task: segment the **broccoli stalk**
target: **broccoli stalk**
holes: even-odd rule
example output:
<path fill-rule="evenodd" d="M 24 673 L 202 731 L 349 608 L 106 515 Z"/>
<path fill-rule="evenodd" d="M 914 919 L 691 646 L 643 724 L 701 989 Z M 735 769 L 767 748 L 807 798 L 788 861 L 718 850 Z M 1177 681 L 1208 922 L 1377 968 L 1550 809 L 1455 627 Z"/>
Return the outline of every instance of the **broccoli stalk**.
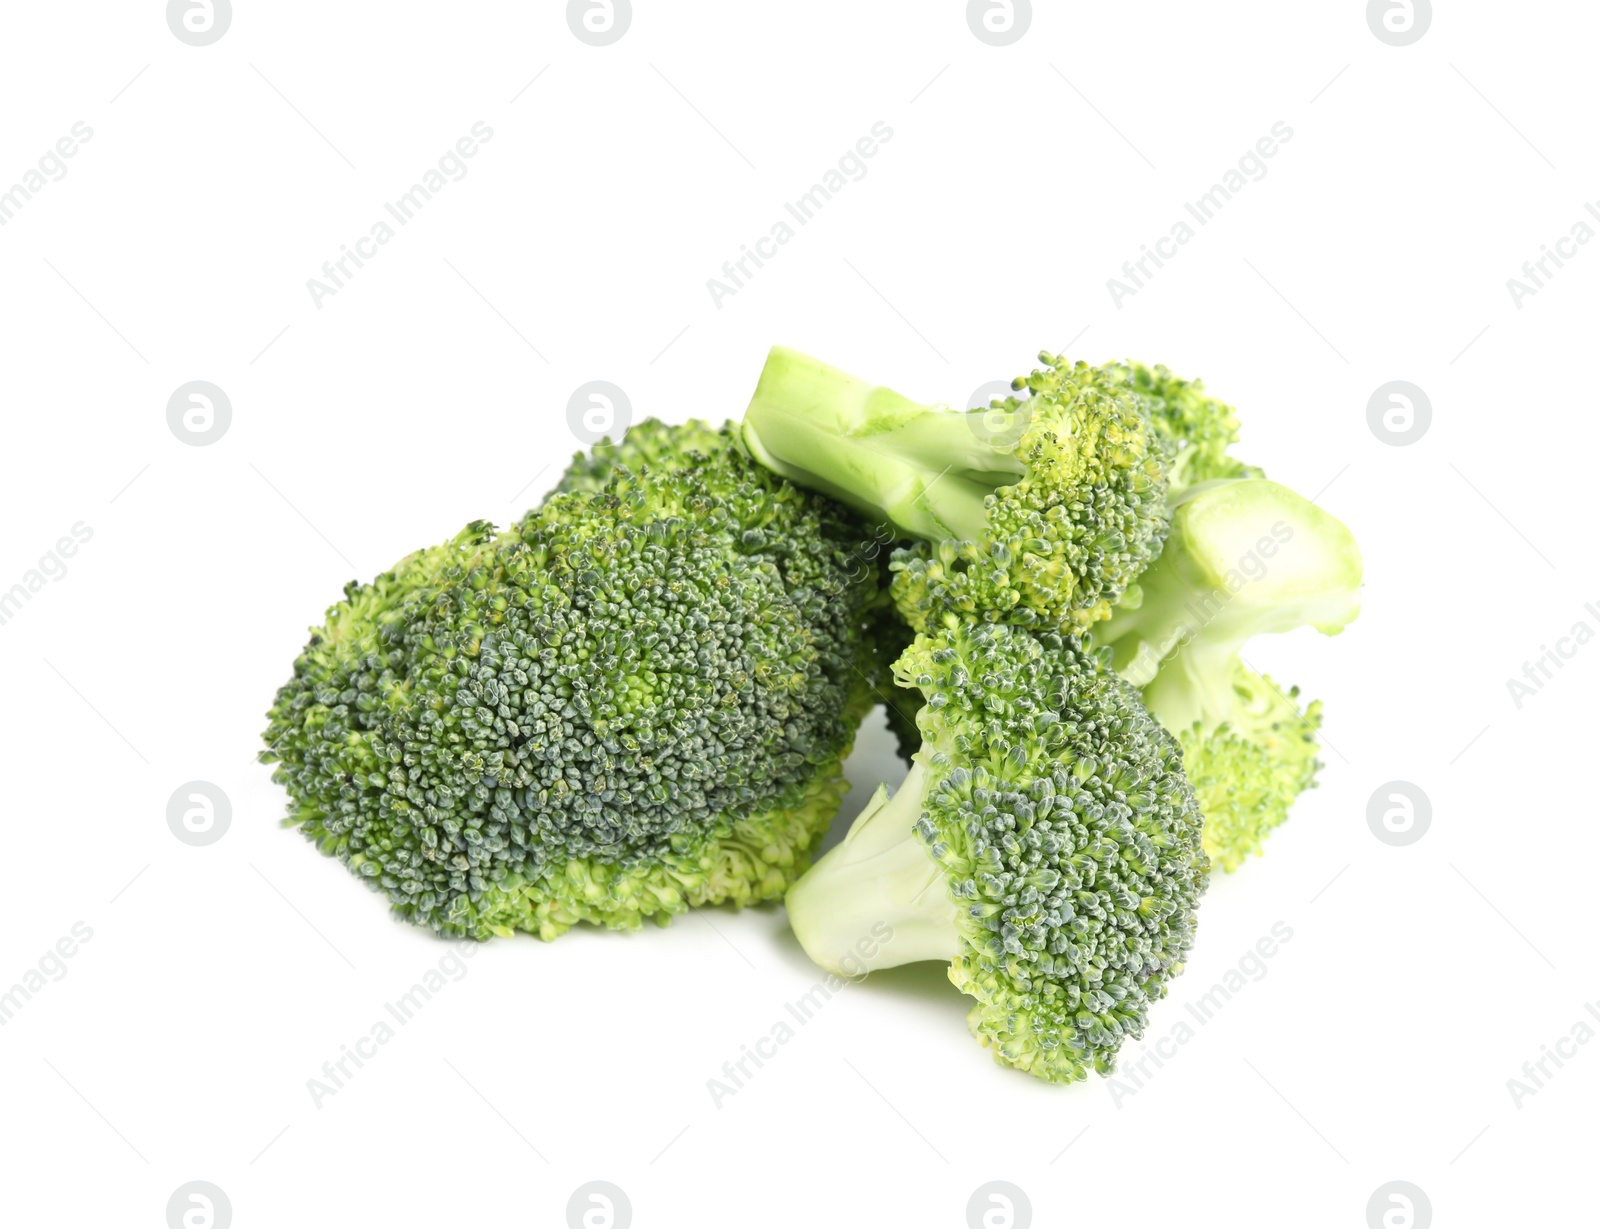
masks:
<path fill-rule="evenodd" d="M 1321 704 L 1300 708 L 1297 688 L 1285 692 L 1246 665 L 1240 653 L 1252 637 L 1310 626 L 1332 636 L 1358 615 L 1362 562 L 1353 536 L 1341 522 L 1285 487 L 1258 477 L 1198 483 L 1175 498 L 1171 531 L 1159 561 L 1139 579 L 1139 603 L 1119 610 L 1095 632 L 1095 641 L 1110 646 L 1115 666 L 1142 690 L 1151 712 L 1178 736 L 1206 818 L 1206 851 L 1226 869 L 1233 870 L 1284 820 L 1295 797 L 1312 785 L 1319 766 L 1314 749 Z"/>
<path fill-rule="evenodd" d="M 957 906 L 943 885 L 944 869 L 914 837 L 929 779 L 926 751 L 914 755 L 911 769 L 892 797 L 882 784 L 856 818 L 844 840 L 817 862 L 817 874 L 802 876 L 785 899 L 792 927 L 814 963 L 841 976 L 860 975 L 863 944 L 871 948 L 872 927 L 882 924 L 875 937 L 889 936 L 873 968 L 928 960 L 954 961 L 960 953 Z"/>
<path fill-rule="evenodd" d="M 1000 1062 L 1056 1083 L 1083 1079 L 1090 1068 L 1108 1074 L 1124 1039 L 1142 1033 L 1149 1004 L 1163 995 L 1193 942 L 1196 904 L 1208 881 L 1199 812 L 1174 740 L 1146 711 L 1134 689 L 1074 640 L 1007 626 L 953 621 L 936 634 L 921 634 L 894 666 L 898 683 L 921 690 L 927 701 L 917 718 L 925 742 L 906 780 L 892 798 L 880 787 L 847 836 L 792 887 L 786 900 L 794 933 L 814 961 L 843 976 L 932 958 L 949 962 L 949 980 L 975 1000 L 968 1027 Z"/>
<path fill-rule="evenodd" d="M 1041 353 L 1042 368 L 1012 382 L 1017 394 L 970 413 L 923 405 L 783 347 L 772 349 L 745 417 L 743 439 L 752 456 L 780 475 L 832 497 L 923 541 L 895 557 L 894 599 L 907 623 L 920 630 L 937 629 L 946 614 L 1072 633 L 1109 614 L 1112 604 L 1158 553 L 1165 530 L 1165 471 L 1172 447 L 1155 432 L 1141 398 L 1121 376 Z"/>
<path fill-rule="evenodd" d="M 1020 458 L 989 441 L 1011 428 L 1015 410 L 985 421 L 991 411 L 959 412 L 920 405 L 890 389 L 873 385 L 789 348 L 773 347 L 746 414 L 745 442 L 756 459 L 786 478 L 826 494 L 870 516 L 886 517 L 906 535 L 935 541 L 950 538 L 976 540 L 986 532 L 985 498 L 999 487 L 1015 484 L 1027 471 Z"/>

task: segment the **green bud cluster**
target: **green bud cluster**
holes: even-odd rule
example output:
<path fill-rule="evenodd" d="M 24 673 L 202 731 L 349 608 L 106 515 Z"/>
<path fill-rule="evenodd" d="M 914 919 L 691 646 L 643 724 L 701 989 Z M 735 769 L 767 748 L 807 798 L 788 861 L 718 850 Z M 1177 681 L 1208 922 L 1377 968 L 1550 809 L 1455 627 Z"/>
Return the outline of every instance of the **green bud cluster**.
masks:
<path fill-rule="evenodd" d="M 477 521 L 446 543 L 412 555 L 369 585 L 352 584 L 303 652 L 271 711 L 264 756 L 292 797 L 287 821 L 385 895 L 399 916 L 443 933 L 481 938 L 522 930 L 550 939 L 581 920 L 626 929 L 705 903 L 776 899 L 802 870 L 847 788 L 840 771 L 876 685 L 868 637 L 882 600 L 882 567 L 860 567 L 859 525 L 832 502 L 786 483 L 750 462 L 725 434 L 695 429 L 683 467 L 616 464 L 589 489 L 558 493 L 503 535 Z"/>
<path fill-rule="evenodd" d="M 1234 670 L 1231 689 L 1238 702 L 1229 720 L 1208 731 L 1199 721 L 1179 734 L 1185 766 L 1205 815 L 1204 844 L 1209 857 L 1226 872 L 1237 870 L 1249 856 L 1261 854 L 1266 836 L 1286 820 L 1296 798 L 1313 786 L 1321 764 L 1317 754 L 1322 705 L 1318 700 L 1301 709 L 1298 686 L 1283 690 L 1268 676 L 1257 674 L 1239 661 Z"/>
<path fill-rule="evenodd" d="M 1166 467 L 1171 452 L 1127 388 L 1101 370 L 1042 351 L 1040 368 L 1012 383 L 1020 395 L 997 400 L 982 421 L 998 441 L 1016 437 L 1014 455 L 1024 476 L 985 497 L 984 532 L 976 539 L 922 542 L 895 554 L 893 595 L 904 617 L 916 627 L 936 627 L 943 615 L 1012 623 L 1049 631 L 1075 633 L 1106 617 L 1117 600 L 1160 551 L 1166 530 Z"/>
<path fill-rule="evenodd" d="M 1140 400 L 1157 435 L 1167 441 L 1173 454 L 1168 473 L 1171 493 L 1175 494 L 1196 483 L 1217 479 L 1261 476 L 1261 471 L 1228 455 L 1228 449 L 1238 440 L 1239 424 L 1233 408 L 1206 393 L 1202 381 L 1181 379 L 1163 365 L 1152 367 L 1133 362 L 1107 364 L 1101 369 L 1107 377 L 1124 383 Z"/>

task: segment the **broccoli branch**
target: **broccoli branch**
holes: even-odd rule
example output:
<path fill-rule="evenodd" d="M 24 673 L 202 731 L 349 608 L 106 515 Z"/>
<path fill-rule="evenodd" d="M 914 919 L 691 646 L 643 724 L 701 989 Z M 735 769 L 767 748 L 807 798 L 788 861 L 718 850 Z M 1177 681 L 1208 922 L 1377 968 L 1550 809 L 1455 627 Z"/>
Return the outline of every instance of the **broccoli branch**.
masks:
<path fill-rule="evenodd" d="M 874 386 L 789 348 L 773 347 L 745 417 L 744 440 L 752 455 L 775 472 L 873 516 L 886 516 L 905 534 L 931 540 L 979 538 L 986 522 L 985 497 L 999 487 L 1017 482 L 1025 467 L 1006 447 L 994 447 L 985 417 L 993 411 L 962 412 L 918 404 L 886 387 Z"/>

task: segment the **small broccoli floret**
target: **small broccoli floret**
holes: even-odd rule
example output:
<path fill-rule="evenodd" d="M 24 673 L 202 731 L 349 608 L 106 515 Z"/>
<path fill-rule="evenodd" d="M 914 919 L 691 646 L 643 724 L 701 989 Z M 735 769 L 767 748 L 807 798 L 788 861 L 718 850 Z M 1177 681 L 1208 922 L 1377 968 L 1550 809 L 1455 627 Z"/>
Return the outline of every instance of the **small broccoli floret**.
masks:
<path fill-rule="evenodd" d="M 1241 662 L 1236 665 L 1233 678 L 1234 706 L 1229 720 L 1206 732 L 1198 724 L 1180 733 L 1185 771 L 1194 787 L 1205 820 L 1204 841 L 1207 853 L 1227 872 L 1235 871 L 1251 854 L 1260 854 L 1265 836 L 1287 819 L 1291 804 L 1313 784 L 1321 765 L 1317 755 L 1317 733 L 1321 719 L 1321 701 L 1313 701 L 1301 710 L 1297 686 L 1284 691 L 1270 677 L 1253 672 Z"/>
<path fill-rule="evenodd" d="M 918 718 L 924 743 L 906 780 L 892 798 L 881 787 L 843 841 L 791 888 L 786 904 L 795 933 L 813 961 L 840 975 L 932 958 L 950 962 L 949 980 L 976 1000 L 968 1025 L 999 1062 L 1058 1083 L 1111 1072 L 1121 1042 L 1143 1032 L 1150 1003 L 1162 997 L 1194 942 L 1196 904 L 1208 881 L 1208 862 L 1201 848 L 1201 817 L 1174 740 L 1147 712 L 1134 689 L 1076 641 L 997 624 L 952 621 L 937 633 L 920 635 L 895 667 L 902 685 L 917 687 L 928 699 Z"/>
<path fill-rule="evenodd" d="M 580 921 L 630 929 L 706 902 L 747 904 L 779 897 L 804 866 L 847 789 L 841 767 L 873 695 L 873 621 L 882 605 L 882 569 L 860 567 L 856 521 L 831 501 L 779 480 L 731 446 L 731 434 L 690 469 L 617 466 L 598 490 L 560 493 L 502 535 L 478 521 L 444 545 L 415 554 L 369 585 L 352 585 L 307 646 L 271 711 L 264 756 L 292 797 L 288 822 L 384 894 L 400 917 L 443 933 L 483 938 L 523 930 L 550 939 Z"/>
<path fill-rule="evenodd" d="M 1137 362 L 1107 364 L 1102 370 L 1111 378 L 1122 382 L 1139 397 L 1157 434 L 1169 443 L 1172 458 L 1169 467 L 1169 500 L 1196 483 L 1225 478 L 1260 477 L 1260 471 L 1227 455 L 1228 449 L 1237 441 L 1239 426 L 1234 408 L 1206 394 L 1202 381 L 1180 379 L 1164 366 L 1149 367 Z"/>
<path fill-rule="evenodd" d="M 1240 652 L 1252 636 L 1310 626 L 1332 636 L 1358 615 L 1362 569 L 1358 546 L 1344 524 L 1286 488 L 1259 477 L 1203 483 L 1189 488 L 1174 501 L 1172 528 L 1161 557 L 1139 580 L 1139 604 L 1123 607 L 1094 633 L 1096 642 L 1110 646 L 1116 666 L 1140 688 L 1153 714 L 1178 735 L 1204 814 L 1206 851 L 1227 870 L 1236 869 L 1286 817 L 1293 801 L 1313 783 L 1318 767 L 1315 737 L 1322 713 L 1318 702 L 1301 709 L 1297 688 L 1286 692 L 1244 663 Z"/>
<path fill-rule="evenodd" d="M 1165 468 L 1171 452 L 1153 430 L 1140 400 L 1123 381 L 1081 363 L 1070 365 L 1048 352 L 1040 355 L 1041 368 L 1012 382 L 1018 394 L 969 413 L 917 404 L 886 388 L 876 387 L 781 346 L 772 350 L 746 415 L 743 439 L 754 457 L 784 476 L 831 496 L 924 542 L 896 556 L 894 597 L 912 627 L 934 629 L 946 614 L 1073 633 L 1101 618 L 1159 551 L 1165 528 Z"/>

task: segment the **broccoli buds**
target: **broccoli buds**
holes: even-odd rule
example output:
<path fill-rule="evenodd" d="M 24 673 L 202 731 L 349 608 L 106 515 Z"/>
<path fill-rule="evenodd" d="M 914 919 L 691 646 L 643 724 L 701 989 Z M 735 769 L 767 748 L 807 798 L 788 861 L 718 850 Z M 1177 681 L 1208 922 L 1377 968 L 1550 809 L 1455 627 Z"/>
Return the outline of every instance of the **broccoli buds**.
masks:
<path fill-rule="evenodd" d="M 1164 366 L 1149 367 L 1136 363 L 1112 363 L 1100 369 L 1107 377 L 1124 383 L 1146 409 L 1155 433 L 1172 449 L 1167 477 L 1170 497 L 1175 497 L 1193 484 L 1214 479 L 1259 476 L 1261 472 L 1227 455 L 1227 450 L 1237 440 L 1238 422 L 1232 407 L 1206 394 L 1201 381 L 1180 379 Z"/>
<path fill-rule="evenodd" d="M 1162 996 L 1193 943 L 1196 904 L 1207 883 L 1208 863 L 1201 847 L 1201 814 L 1173 738 L 1148 715 L 1135 690 L 1074 641 L 998 625 L 953 623 L 941 632 L 919 636 L 894 668 L 901 685 L 918 687 L 927 701 L 918 719 L 925 740 L 911 773 L 892 799 L 881 788 L 844 839 L 791 888 L 787 902 L 794 931 L 814 961 L 839 973 L 864 950 L 877 950 L 867 969 L 935 958 L 950 962 L 949 980 L 975 999 L 968 1025 L 1001 1063 L 1059 1083 L 1110 1070 L 1122 1040 L 1142 1033 L 1150 1003 Z"/>
<path fill-rule="evenodd" d="M 985 411 L 924 406 L 787 349 L 773 349 L 742 425 L 646 423 L 578 458 L 542 505 L 501 534 L 481 520 L 361 586 L 328 611 L 272 707 L 263 755 L 291 796 L 287 822 L 383 894 L 399 917 L 442 933 L 483 938 L 523 931 L 549 940 L 581 921 L 627 930 L 708 903 L 753 904 L 785 896 L 794 932 L 815 962 L 839 974 L 936 959 L 972 1002 L 968 1027 L 1000 1063 L 1057 1083 L 1109 1072 L 1189 954 L 1212 861 L 1231 871 L 1253 852 L 1315 778 L 1319 711 L 1251 669 L 1240 653 L 1251 636 L 1309 625 L 1333 635 L 1357 615 L 1362 561 L 1340 522 L 1228 455 L 1238 430 L 1232 409 L 1161 366 L 1072 364 L 1051 354 Z M 837 848 L 805 870 L 847 788 L 841 772 L 863 715 L 881 701 L 912 769 L 893 796 L 881 785 Z"/>
<path fill-rule="evenodd" d="M 369 585 L 352 585 L 312 639 L 271 711 L 264 755 L 292 796 L 288 822 L 383 893 L 399 916 L 441 932 L 483 938 L 522 930 L 550 939 L 579 921 L 629 929 L 702 903 L 774 900 L 800 871 L 847 789 L 840 770 L 875 687 L 871 612 L 880 602 L 882 566 L 863 563 L 861 528 L 832 504 L 753 466 L 732 441 L 697 425 L 685 430 L 685 467 L 617 464 L 579 490 L 558 494 L 503 535 L 479 521 L 445 544 L 413 555 Z"/>

